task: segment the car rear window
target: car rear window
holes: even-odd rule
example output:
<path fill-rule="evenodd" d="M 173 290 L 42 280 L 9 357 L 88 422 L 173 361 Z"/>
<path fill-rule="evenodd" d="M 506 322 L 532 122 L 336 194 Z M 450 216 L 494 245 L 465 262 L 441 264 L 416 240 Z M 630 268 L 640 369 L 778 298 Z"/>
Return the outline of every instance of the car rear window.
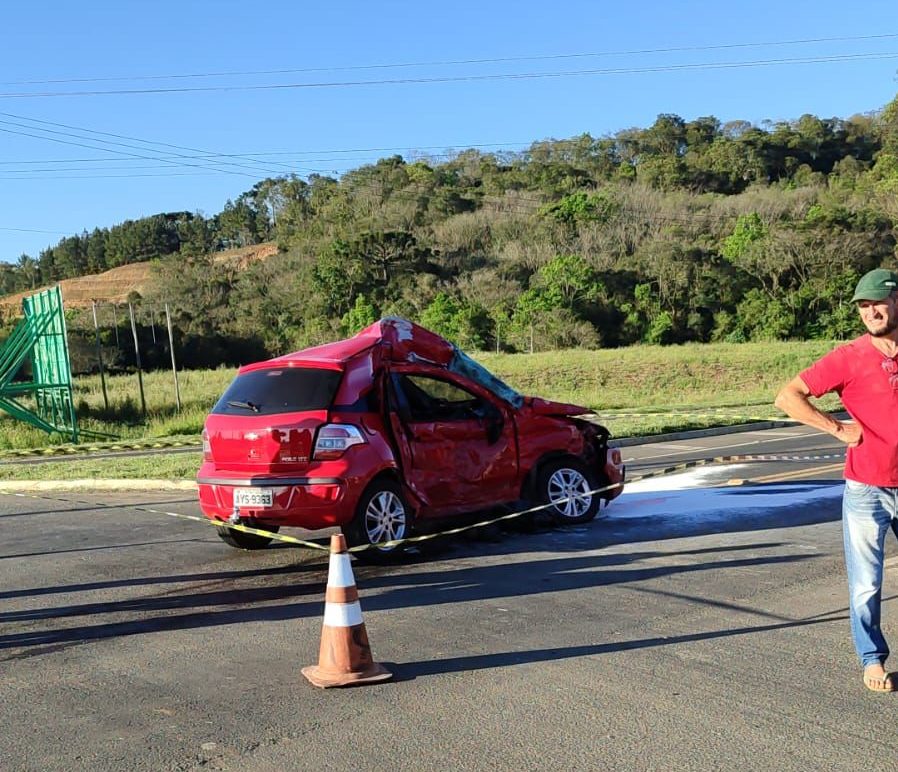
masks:
<path fill-rule="evenodd" d="M 342 371 L 312 368 L 292 368 L 254 370 L 237 376 L 213 408 L 212 413 L 235 415 L 264 415 L 325 409 L 330 406 L 342 375 Z"/>

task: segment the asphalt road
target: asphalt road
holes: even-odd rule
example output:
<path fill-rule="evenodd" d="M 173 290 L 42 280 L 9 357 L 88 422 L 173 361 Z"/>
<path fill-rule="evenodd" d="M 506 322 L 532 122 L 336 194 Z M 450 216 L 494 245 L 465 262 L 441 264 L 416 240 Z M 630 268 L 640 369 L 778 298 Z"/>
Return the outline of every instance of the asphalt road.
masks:
<path fill-rule="evenodd" d="M 395 673 L 392 682 L 326 692 L 309 686 L 298 671 L 317 660 L 326 573 L 325 554 L 286 546 L 249 554 L 223 545 L 209 526 L 154 514 L 149 509 L 198 514 L 193 496 L 138 493 L 41 493 L 0 497 L 0 770 L 443 770 L 897 769 L 898 738 L 892 728 L 898 697 L 864 691 L 849 639 L 840 544 L 837 447 L 805 429 L 791 428 L 628 447 L 624 450 L 631 476 L 683 462 L 737 454 L 777 454 L 780 458 L 688 469 L 694 489 L 680 474 L 647 481 L 613 503 L 604 518 L 580 527 L 503 532 L 493 529 L 449 541 L 439 550 L 393 567 L 354 567 L 373 655 Z M 885 631 L 895 640 L 898 630 L 894 567 L 886 575 Z"/>

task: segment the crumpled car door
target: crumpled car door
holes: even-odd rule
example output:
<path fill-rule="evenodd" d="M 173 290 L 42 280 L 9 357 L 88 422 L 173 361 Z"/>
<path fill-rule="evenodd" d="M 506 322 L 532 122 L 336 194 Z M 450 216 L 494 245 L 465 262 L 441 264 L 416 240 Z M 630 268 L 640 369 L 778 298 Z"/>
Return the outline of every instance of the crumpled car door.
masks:
<path fill-rule="evenodd" d="M 448 378 L 421 372 L 394 373 L 392 384 L 399 406 L 394 419 L 402 439 L 398 440 L 405 467 L 403 472 L 409 487 L 424 499 L 433 515 L 466 511 L 516 499 L 518 495 L 517 452 L 513 421 L 510 410 L 503 412 L 501 400 L 491 400 L 480 390 L 455 378 Z M 461 398 L 455 402 L 438 400 L 428 390 L 446 389 Z"/>

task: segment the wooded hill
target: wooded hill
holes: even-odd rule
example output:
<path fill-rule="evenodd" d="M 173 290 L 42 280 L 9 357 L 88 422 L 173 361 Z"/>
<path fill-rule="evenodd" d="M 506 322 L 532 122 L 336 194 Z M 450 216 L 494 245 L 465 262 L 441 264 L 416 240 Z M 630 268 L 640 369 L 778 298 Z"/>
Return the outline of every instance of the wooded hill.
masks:
<path fill-rule="evenodd" d="M 610 137 L 537 141 L 522 153 L 486 153 L 472 149 L 440 163 L 389 157 L 334 178 L 267 178 L 208 218 L 188 213 L 163 214 L 63 239 L 55 246 L 0 270 L 0 288 L 9 293 L 133 262 L 152 260 L 155 279 L 143 294 L 142 302 L 170 303 L 181 342 L 190 343 L 191 363 L 207 366 L 278 354 L 353 332 L 382 315 L 408 316 L 471 349 L 520 350 L 694 341 L 845 337 L 858 328 L 849 298 L 857 277 L 872 267 L 895 264 L 898 214 L 898 97 L 879 112 L 843 119 L 802 116 L 796 120 L 760 126 L 705 117 L 688 122 L 675 115 L 660 115 L 649 128 L 624 130 Z M 246 266 L 213 259 L 216 251 L 276 241 L 279 253 Z"/>

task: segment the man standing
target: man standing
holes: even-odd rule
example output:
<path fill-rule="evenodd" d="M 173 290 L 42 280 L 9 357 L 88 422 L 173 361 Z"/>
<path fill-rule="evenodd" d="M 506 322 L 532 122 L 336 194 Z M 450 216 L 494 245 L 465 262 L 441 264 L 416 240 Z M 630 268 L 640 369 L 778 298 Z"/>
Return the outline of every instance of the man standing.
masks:
<path fill-rule="evenodd" d="M 898 354 L 898 273 L 878 268 L 861 277 L 853 297 L 868 333 L 831 351 L 785 385 L 776 397 L 776 406 L 795 419 L 832 435 L 847 444 L 843 506 L 843 536 L 849 591 L 851 632 L 863 669 L 863 683 L 872 691 L 889 692 L 896 689 L 896 680 L 883 667 L 890 652 L 880 626 L 885 536 L 890 526 L 898 536 Z M 854 422 L 839 421 L 815 408 L 808 399 L 836 391 Z"/>

